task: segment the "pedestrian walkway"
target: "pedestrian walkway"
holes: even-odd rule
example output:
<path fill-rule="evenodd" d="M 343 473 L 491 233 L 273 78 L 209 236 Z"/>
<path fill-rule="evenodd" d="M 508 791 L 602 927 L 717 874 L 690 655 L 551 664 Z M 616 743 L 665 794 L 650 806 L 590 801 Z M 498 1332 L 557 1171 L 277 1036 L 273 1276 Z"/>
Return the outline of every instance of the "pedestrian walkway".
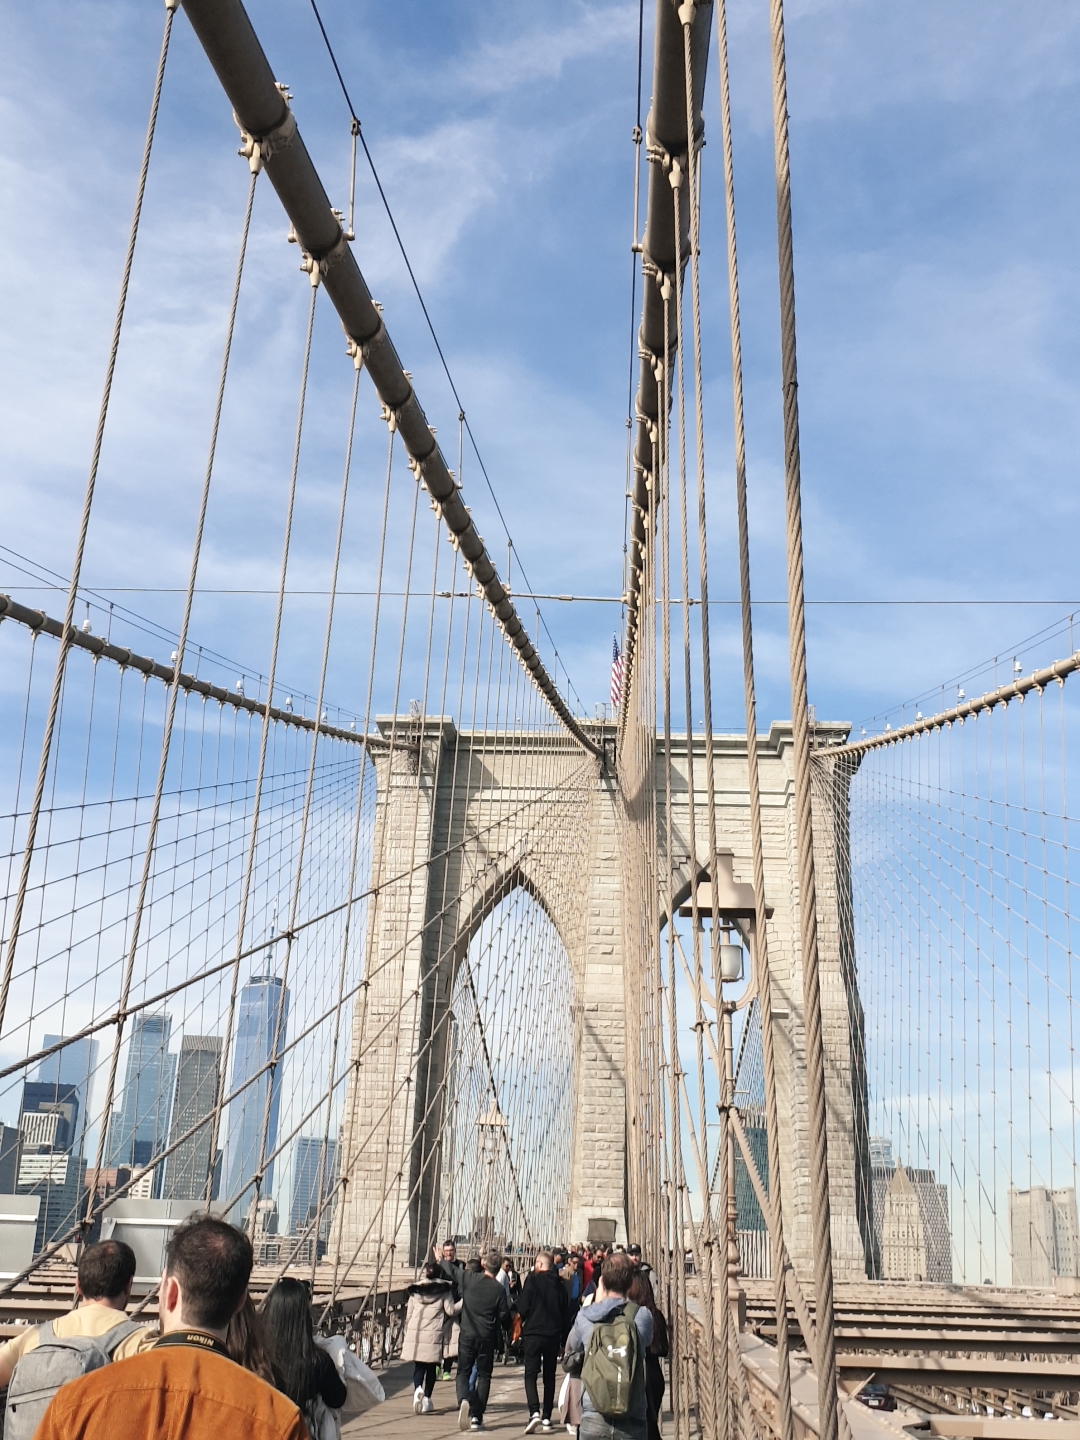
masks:
<path fill-rule="evenodd" d="M 433 1397 L 434 1413 L 417 1417 L 413 1411 L 412 1363 L 394 1365 L 379 1375 L 387 1397 L 385 1403 L 342 1426 L 343 1440 L 365 1440 L 377 1434 L 380 1440 L 460 1440 L 454 1379 L 437 1381 Z M 497 1363 L 493 1374 L 483 1433 L 499 1436 L 504 1440 L 521 1435 L 529 1418 L 525 1402 L 522 1366 L 504 1366 Z M 565 1430 L 556 1430 L 566 1440 Z"/>

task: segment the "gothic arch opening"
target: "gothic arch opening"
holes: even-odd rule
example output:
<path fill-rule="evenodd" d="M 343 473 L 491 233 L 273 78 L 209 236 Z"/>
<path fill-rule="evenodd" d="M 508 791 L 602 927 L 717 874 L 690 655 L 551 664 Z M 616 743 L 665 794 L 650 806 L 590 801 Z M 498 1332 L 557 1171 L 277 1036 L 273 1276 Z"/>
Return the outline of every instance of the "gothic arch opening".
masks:
<path fill-rule="evenodd" d="M 476 924 L 458 959 L 450 1003 L 448 1099 L 442 1134 L 439 1234 L 455 1236 L 459 1245 L 471 1251 L 547 1245 L 565 1237 L 568 1222 L 574 1107 L 575 1009 L 571 962 L 556 925 L 519 875 Z"/>

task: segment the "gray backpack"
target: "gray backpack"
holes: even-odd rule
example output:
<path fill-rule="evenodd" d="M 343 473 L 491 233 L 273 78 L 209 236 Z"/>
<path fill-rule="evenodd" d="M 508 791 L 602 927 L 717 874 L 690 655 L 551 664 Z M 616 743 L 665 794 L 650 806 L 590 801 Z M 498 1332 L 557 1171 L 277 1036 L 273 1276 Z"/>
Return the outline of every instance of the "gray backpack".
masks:
<path fill-rule="evenodd" d="M 60 1387 L 109 1363 L 117 1346 L 130 1335 L 144 1327 L 145 1322 L 124 1321 L 97 1337 L 77 1336 L 58 1338 L 51 1322 L 39 1327 L 39 1344 L 17 1361 L 9 1386 L 3 1434 L 4 1440 L 31 1440 L 51 1400 Z"/>

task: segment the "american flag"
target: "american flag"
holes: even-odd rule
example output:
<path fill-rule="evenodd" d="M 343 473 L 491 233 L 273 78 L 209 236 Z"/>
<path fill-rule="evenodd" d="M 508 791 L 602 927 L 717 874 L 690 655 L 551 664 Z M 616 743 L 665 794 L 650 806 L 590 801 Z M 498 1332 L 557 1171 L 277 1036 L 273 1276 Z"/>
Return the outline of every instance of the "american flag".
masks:
<path fill-rule="evenodd" d="M 624 674 L 623 661 L 618 644 L 617 637 L 613 637 L 613 656 L 611 670 L 610 693 L 610 700 L 613 711 L 617 713 L 621 706 Z"/>

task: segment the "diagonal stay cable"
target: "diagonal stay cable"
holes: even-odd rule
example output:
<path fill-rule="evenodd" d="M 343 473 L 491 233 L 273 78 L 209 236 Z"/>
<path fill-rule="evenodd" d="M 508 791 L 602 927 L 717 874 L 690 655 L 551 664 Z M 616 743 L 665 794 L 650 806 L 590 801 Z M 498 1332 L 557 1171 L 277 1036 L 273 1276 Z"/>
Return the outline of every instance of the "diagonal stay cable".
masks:
<path fill-rule="evenodd" d="M 378 884 L 369 885 L 339 903 L 297 922 L 295 934 L 328 919 L 369 897 L 406 879 L 412 874 L 450 856 L 494 830 L 506 825 L 517 816 L 564 786 L 560 780 L 488 824 L 463 835 L 460 840 L 418 863 L 399 872 Z M 224 959 L 136 1004 L 115 1011 L 52 1044 L 0 1068 L 0 1080 L 40 1062 L 77 1041 L 91 1036 L 139 1010 L 152 1008 L 184 990 L 227 969 L 236 963 L 237 955 L 233 952 Z M 266 947 L 266 938 L 261 938 L 241 951 L 239 958 L 243 961 Z M 584 770 L 583 765 L 570 778 Z"/>

